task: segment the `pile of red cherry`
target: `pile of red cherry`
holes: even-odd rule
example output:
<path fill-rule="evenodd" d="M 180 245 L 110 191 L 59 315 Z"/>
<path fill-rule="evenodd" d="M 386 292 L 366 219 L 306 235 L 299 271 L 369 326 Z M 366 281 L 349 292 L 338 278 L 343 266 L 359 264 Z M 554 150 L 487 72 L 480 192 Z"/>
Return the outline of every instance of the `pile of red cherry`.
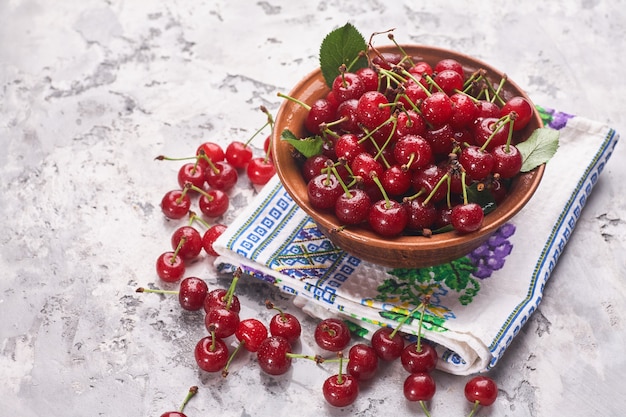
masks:
<path fill-rule="evenodd" d="M 231 142 L 224 151 L 219 144 L 212 142 L 205 142 L 198 147 L 195 156 L 184 158 L 170 158 L 158 155 L 157 160 L 173 160 L 190 159 L 194 161 L 185 163 L 179 168 L 177 177 L 179 188 L 166 192 L 161 201 L 161 210 L 168 219 L 175 220 L 187 218 L 190 223 L 176 229 L 171 237 L 172 251 L 166 251 L 157 258 L 156 265 L 157 274 L 163 281 L 173 283 L 180 281 L 185 274 L 186 263 L 197 258 L 203 250 L 211 256 L 218 256 L 212 245 L 225 230 L 227 226 L 221 223 L 209 224 L 208 220 L 216 219 L 226 213 L 230 205 L 229 192 L 237 183 L 240 171 L 244 171 L 252 184 L 261 186 L 266 184 L 276 172 L 269 150 L 269 135 L 264 142 L 265 156 L 254 157 L 250 144 L 237 141 Z M 201 214 L 192 210 L 192 205 L 195 201 Z M 204 229 L 202 235 L 195 224 L 200 223 Z"/>
<path fill-rule="evenodd" d="M 432 399 L 436 390 L 436 385 L 431 373 L 436 367 L 438 355 L 433 345 L 421 339 L 421 332 L 415 342 L 407 343 L 404 335 L 400 333 L 402 322 L 395 329 L 383 327 L 374 332 L 369 343 L 361 341 L 354 343 L 349 328 L 345 322 L 337 318 L 327 318 L 319 321 L 314 331 L 314 340 L 321 350 L 329 353 L 328 357 L 303 355 L 292 352 L 292 346 L 301 337 L 302 327 L 297 317 L 282 311 L 267 300 L 266 307 L 277 311 L 267 325 L 259 319 L 252 317 L 241 319 L 240 314 L 241 304 L 234 290 L 242 273 L 238 268 L 228 289 L 217 288 L 209 291 L 205 281 L 194 277 L 186 277 L 181 283 L 178 293 L 181 307 L 187 310 L 204 310 L 207 335 L 198 341 L 194 350 L 194 357 L 199 368 L 206 373 L 219 373 L 224 377 L 228 376 L 230 363 L 242 348 L 254 354 L 261 371 L 276 376 L 285 374 L 290 368 L 294 359 L 305 359 L 317 362 L 338 362 L 338 372 L 328 377 L 321 387 L 324 398 L 331 406 L 342 407 L 350 405 L 358 398 L 360 382 L 372 379 L 377 373 L 380 361 L 392 362 L 398 360 L 408 373 L 403 386 L 404 397 L 409 401 L 419 402 L 426 415 L 430 415 L 425 403 Z M 479 406 L 489 406 L 495 401 L 498 392 L 496 383 L 488 376 L 475 376 L 465 384 L 465 396 L 474 406 L 470 415 L 474 415 Z M 238 342 L 234 350 L 230 351 L 226 341 L 234 336 Z M 164 413 L 162 417 L 183 417 L 182 411 Z M 420 329 L 427 301 L 421 303 Z M 139 288 L 139 292 L 166 292 Z M 345 367 L 343 353 L 348 350 Z"/>
<path fill-rule="evenodd" d="M 305 126 L 308 133 L 324 140 L 322 153 L 314 155 L 299 155 L 303 177 L 307 183 L 310 204 L 315 209 L 333 212 L 342 225 L 366 225 L 383 237 L 404 234 L 429 234 L 450 225 L 459 232 L 467 233 L 480 229 L 484 216 L 483 207 L 467 198 L 467 188 L 475 184 L 491 192 L 496 203 L 505 197 L 508 181 L 520 172 L 522 157 L 515 144 L 526 139 L 519 133 L 531 120 L 534 111 L 529 101 L 520 96 L 501 98 L 506 77 L 495 86 L 482 69 L 468 74 L 456 59 L 442 59 L 432 65 L 424 61 L 418 61 L 399 53 L 379 53 L 370 60 L 370 65 L 352 72 L 343 67 L 335 79 L 328 94 L 309 105 Z"/>

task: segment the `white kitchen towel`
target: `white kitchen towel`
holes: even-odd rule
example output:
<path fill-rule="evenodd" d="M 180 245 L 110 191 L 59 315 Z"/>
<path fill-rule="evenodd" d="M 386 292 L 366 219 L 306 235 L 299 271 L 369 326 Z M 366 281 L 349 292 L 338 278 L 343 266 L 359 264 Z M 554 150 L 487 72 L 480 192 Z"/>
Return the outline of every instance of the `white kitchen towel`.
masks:
<path fill-rule="evenodd" d="M 555 156 L 548 162 L 543 179 L 535 195 L 519 214 L 490 237 L 486 243 L 466 256 L 444 265 L 415 269 L 394 269 L 365 262 L 335 247 L 317 228 L 314 222 L 294 203 L 276 177 L 268 183 L 214 244 L 219 255 L 215 264 L 224 272 L 241 266 L 244 272 L 278 286 L 283 292 L 294 295 L 294 303 L 315 317 L 339 316 L 352 323 L 354 332 L 366 338 L 379 326 L 398 326 L 398 321 L 418 306 L 424 295 L 431 295 L 423 323 L 423 336 L 435 344 L 440 355 L 438 368 L 451 374 L 465 375 L 488 370 L 496 364 L 514 338 L 540 303 L 545 285 L 575 227 L 584 205 L 618 141 L 619 135 L 609 126 L 587 119 L 547 109 L 540 109 L 545 125 L 560 130 L 560 146 Z M 418 315 L 414 314 L 401 328 L 409 337 L 418 333 Z"/>

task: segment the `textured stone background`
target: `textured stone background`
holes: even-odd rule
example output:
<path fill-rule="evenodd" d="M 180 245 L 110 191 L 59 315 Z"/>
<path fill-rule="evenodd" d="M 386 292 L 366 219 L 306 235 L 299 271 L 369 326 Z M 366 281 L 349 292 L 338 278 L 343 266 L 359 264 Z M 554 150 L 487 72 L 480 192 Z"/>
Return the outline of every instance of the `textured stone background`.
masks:
<path fill-rule="evenodd" d="M 323 401 L 319 386 L 332 369 L 299 362 L 285 379 L 262 376 L 250 356 L 240 356 L 227 380 L 199 374 L 189 352 L 205 331 L 201 314 L 181 313 L 174 297 L 134 294 L 135 287 L 155 284 L 153 260 L 169 246 L 169 235 L 178 224 L 165 221 L 158 208 L 162 194 L 176 185 L 177 164 L 153 161 L 155 155 L 189 156 L 201 141 L 246 140 L 266 119 L 257 109 L 262 104 L 275 112 L 280 102 L 275 92 L 285 92 L 317 64 L 318 46 L 324 34 L 350 20 L 365 34 L 395 27 L 397 40 L 452 48 L 476 56 L 504 70 L 540 104 L 608 123 L 620 132 L 626 132 L 623 40 L 626 36 L 626 3 L 620 0 L 532 1 L 523 2 L 334 0 L 317 2 L 219 0 L 215 1 L 0 0 L 0 193 L 1 243 L 0 264 L 0 408 L 5 416 L 156 416 L 179 405 L 189 386 L 199 384 L 200 392 L 185 411 L 189 417 L 219 413 L 225 416 L 352 415 L 420 414 L 419 405 L 406 403 L 400 390 L 404 375 L 396 366 L 383 367 L 379 380 L 365 386 L 359 400 L 347 410 L 331 410 Z M 555 416 L 622 415 L 626 407 L 623 388 L 626 306 L 624 244 L 626 238 L 624 184 L 626 150 L 618 145 L 546 290 L 543 303 L 492 373 L 501 387 L 497 403 L 479 413 L 484 416 Z M 433 416 L 469 414 L 469 406 L 462 394 L 465 379 L 437 373 L 438 391 L 430 406 Z M 245 280 L 237 289 L 244 302 L 243 315 L 269 316 L 261 305 L 267 297 L 290 309 L 290 301 L 262 283 Z M 190 269 L 214 287 L 227 285 L 205 257 Z M 232 197 L 233 209 L 222 220 L 227 223 L 257 190 L 244 181 Z M 302 316 L 308 330 L 301 349 L 310 351 L 312 320 Z"/>

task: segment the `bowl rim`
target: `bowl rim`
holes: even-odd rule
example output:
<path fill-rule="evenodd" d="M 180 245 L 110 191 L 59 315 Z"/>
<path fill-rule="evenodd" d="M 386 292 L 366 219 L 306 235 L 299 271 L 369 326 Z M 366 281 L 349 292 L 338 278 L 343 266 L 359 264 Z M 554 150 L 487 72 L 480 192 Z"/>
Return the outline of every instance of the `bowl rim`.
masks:
<path fill-rule="evenodd" d="M 392 250 L 405 251 L 411 247 L 427 246 L 429 250 L 440 250 L 465 243 L 470 239 L 484 240 L 513 217 L 525 206 L 537 189 L 545 171 L 545 163 L 532 170 L 518 175 L 511 183 L 516 190 L 522 187 L 527 190 L 516 200 L 507 198 L 485 217 L 482 227 L 474 233 L 460 234 L 455 231 L 450 231 L 434 234 L 428 237 L 416 235 L 400 235 L 392 237 L 383 237 L 364 227 L 341 227 L 333 213 L 318 211 L 309 206 L 304 178 L 300 176 L 295 184 L 287 181 L 288 174 L 298 167 L 293 157 L 286 161 L 281 158 L 287 149 L 291 150 L 291 145 L 281 140 L 282 126 L 292 120 L 295 114 L 306 111 L 301 105 L 286 99 L 281 105 L 275 118 L 276 124 L 271 143 L 277 174 L 284 187 L 293 200 L 324 229 L 331 231 L 341 229 L 342 239 L 348 239 L 356 242 L 365 241 L 370 245 L 376 245 Z M 489 75 L 505 76 L 504 73 L 479 59 L 445 48 L 416 44 L 399 45 L 413 58 L 421 55 L 410 51 L 422 51 L 455 58 L 467 69 L 485 69 Z M 329 91 L 319 67 L 306 74 L 291 90 L 289 96 L 298 98 L 310 104 L 317 98 L 321 97 L 320 90 Z M 519 87 L 514 81 L 507 77 L 507 89 L 514 90 L 527 99 L 533 106 L 536 127 L 542 127 L 543 123 L 532 101 L 524 90 Z M 400 52 L 396 45 L 386 45 L 375 48 L 380 52 Z"/>

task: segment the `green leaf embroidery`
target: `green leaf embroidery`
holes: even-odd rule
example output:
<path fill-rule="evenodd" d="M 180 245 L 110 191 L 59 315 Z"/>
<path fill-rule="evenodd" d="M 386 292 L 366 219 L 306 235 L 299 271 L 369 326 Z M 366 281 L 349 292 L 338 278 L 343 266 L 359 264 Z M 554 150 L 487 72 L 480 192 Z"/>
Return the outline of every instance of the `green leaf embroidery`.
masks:
<path fill-rule="evenodd" d="M 322 42 L 319 54 L 319 59 L 321 71 L 327 85 L 331 87 L 334 80 L 340 73 L 339 69 L 341 65 L 345 65 L 350 71 L 355 71 L 359 68 L 367 66 L 367 60 L 363 53 L 367 51 L 367 43 L 359 31 L 352 24 L 348 23 L 347 24 L 328 33 Z"/>
<path fill-rule="evenodd" d="M 527 140 L 516 145 L 522 156 L 523 162 L 521 172 L 528 172 L 540 165 L 549 161 L 556 152 L 559 145 L 559 131 L 545 127 L 536 129 Z"/>
<path fill-rule="evenodd" d="M 323 139 L 319 136 L 310 137 L 301 139 L 298 138 L 294 133 L 287 129 L 285 129 L 281 134 L 281 138 L 286 141 L 290 143 L 293 147 L 305 157 L 308 158 L 322 153 L 323 145 Z"/>

